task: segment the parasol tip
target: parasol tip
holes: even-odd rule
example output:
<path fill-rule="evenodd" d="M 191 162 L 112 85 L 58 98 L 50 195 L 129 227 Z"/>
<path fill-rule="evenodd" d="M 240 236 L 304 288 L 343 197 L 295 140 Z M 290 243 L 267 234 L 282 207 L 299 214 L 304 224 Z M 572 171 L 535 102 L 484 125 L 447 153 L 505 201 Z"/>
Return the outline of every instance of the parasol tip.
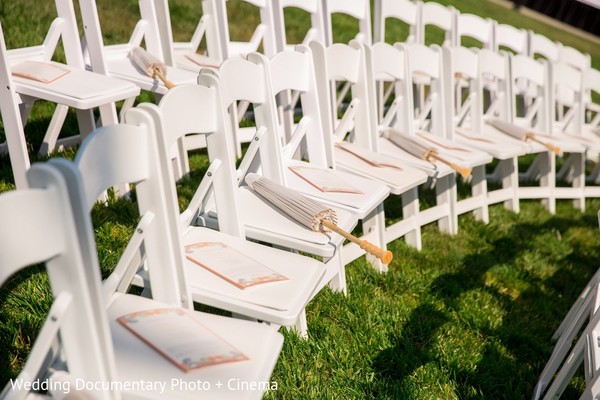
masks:
<path fill-rule="evenodd" d="M 393 254 L 391 251 L 387 250 L 385 252 L 380 259 L 383 264 L 386 265 L 390 264 L 393 258 Z"/>
<path fill-rule="evenodd" d="M 261 176 L 257 174 L 253 173 L 250 173 L 245 176 L 244 181 L 252 188 L 254 188 L 253 185 L 257 180 L 261 178 Z"/>

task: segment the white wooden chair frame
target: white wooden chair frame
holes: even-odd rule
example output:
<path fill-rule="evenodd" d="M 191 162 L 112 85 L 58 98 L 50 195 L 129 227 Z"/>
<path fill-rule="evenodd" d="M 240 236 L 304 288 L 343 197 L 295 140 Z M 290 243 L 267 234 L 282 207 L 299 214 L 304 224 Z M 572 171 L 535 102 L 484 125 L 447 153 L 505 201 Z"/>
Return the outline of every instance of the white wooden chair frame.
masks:
<path fill-rule="evenodd" d="M 99 108 L 102 125 L 108 125 L 118 123 L 114 102 L 137 96 L 139 89 L 125 82 L 105 77 L 85 71 L 77 26 L 72 23 L 75 16 L 73 8 L 70 0 L 56 0 L 57 17 L 53 22 L 43 44 L 36 46 L 6 50 L 3 35 L 0 39 L 0 82 L 7 91 L 0 101 L 0 105 L 7 134 L 6 148 L 9 152 L 16 183 L 19 188 L 26 187 L 25 172 L 30 164 L 27 149 L 24 127 L 34 103 L 38 98 L 56 103 L 57 107 L 51 120 L 39 152 L 44 155 L 61 148 L 75 144 L 81 140 L 80 135 L 59 139 L 59 135 L 69 108 L 76 109 L 80 131 L 84 136 L 95 128 L 93 109 Z M 63 68 L 69 69 L 69 73 L 51 84 L 45 84 L 29 79 L 11 76 L 11 67 L 22 61 L 50 62 L 60 39 L 65 49 L 67 65 L 61 64 Z M 81 85 L 81 81 L 90 83 L 87 89 Z"/>

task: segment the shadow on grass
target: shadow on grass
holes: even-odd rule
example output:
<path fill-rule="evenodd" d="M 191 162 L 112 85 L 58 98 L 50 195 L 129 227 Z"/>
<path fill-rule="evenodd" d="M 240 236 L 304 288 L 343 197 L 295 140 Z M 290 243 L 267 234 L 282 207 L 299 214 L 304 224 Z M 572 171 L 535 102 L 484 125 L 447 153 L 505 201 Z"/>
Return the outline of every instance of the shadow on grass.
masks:
<path fill-rule="evenodd" d="M 425 303 L 414 310 L 399 332 L 390 334 L 391 347 L 383 350 L 373 359 L 373 368 L 381 380 L 376 389 L 380 396 L 391 398 L 411 397 L 411 374 L 421 367 L 431 363 L 450 374 L 456 397 L 463 399 L 529 399 L 536 381 L 550 354 L 552 345 L 550 338 L 574 300 L 593 274 L 598 265 L 591 265 L 590 260 L 597 260 L 599 255 L 598 246 L 576 238 L 569 238 L 569 251 L 553 247 L 555 242 L 549 241 L 546 247 L 542 246 L 541 254 L 529 254 L 532 241 L 543 242 L 547 235 L 557 235 L 557 243 L 565 240 L 561 236 L 568 231 L 597 225 L 596 215 L 580 214 L 577 218 L 552 216 L 548 218 L 538 218 L 539 223 L 532 223 L 530 218 L 519 218 L 506 232 L 494 233 L 493 228 L 476 222 L 465 229 L 480 231 L 481 246 L 476 245 L 463 254 L 458 270 L 438 275 L 429 286 L 432 304 Z M 456 317 L 464 333 L 476 335 L 483 344 L 474 365 L 458 365 L 451 358 L 437 353 L 433 349 L 452 345 L 439 343 L 440 337 L 444 336 L 445 324 Z M 465 297 L 473 290 L 492 298 L 502 312 L 499 324 L 481 323 L 471 314 L 487 311 L 467 309 L 479 305 L 465 306 Z M 537 265 L 527 265 L 528 257 L 534 257 L 534 262 L 553 264 L 556 268 L 541 272 L 536 270 Z M 577 385 L 568 388 L 563 398 L 578 398 L 580 389 Z M 521 291 L 512 285 L 504 286 L 501 279 L 518 280 Z M 449 326 L 458 322 L 453 320 Z"/>

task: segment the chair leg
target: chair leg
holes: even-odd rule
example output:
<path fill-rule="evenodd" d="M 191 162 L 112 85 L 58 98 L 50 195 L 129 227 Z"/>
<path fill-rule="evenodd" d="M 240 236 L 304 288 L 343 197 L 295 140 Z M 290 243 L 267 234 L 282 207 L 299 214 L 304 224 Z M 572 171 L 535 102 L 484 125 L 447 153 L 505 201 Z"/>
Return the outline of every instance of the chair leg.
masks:
<path fill-rule="evenodd" d="M 66 118 L 68 111 L 68 106 L 60 104 L 57 104 L 42 143 L 38 152 L 39 155 L 43 156 L 47 156 L 56 149 L 56 144 L 62 127 Z"/>
<path fill-rule="evenodd" d="M 436 203 L 439 205 L 443 205 L 447 206 L 449 210 L 448 215 L 440 219 L 438 222 L 439 229 L 450 234 L 456 234 L 458 229 L 458 219 L 456 213 L 456 204 L 457 196 L 456 179 L 455 174 L 451 174 L 438 180 L 436 184 Z"/>
<path fill-rule="evenodd" d="M 363 233 L 365 236 L 375 231 L 376 235 L 371 237 L 373 238 L 372 243 L 384 250 L 386 249 L 385 232 L 385 220 L 383 204 L 379 204 L 376 208 L 369 213 L 362 221 Z M 380 272 L 387 272 L 388 267 L 382 263 L 379 259 L 367 253 L 366 256 L 367 261 L 376 269 Z"/>
<path fill-rule="evenodd" d="M 333 291 L 337 292 L 341 292 L 345 295 L 347 295 L 347 291 L 345 271 L 345 266 L 342 260 L 341 252 L 341 248 L 337 248 L 335 254 L 332 258 L 327 261 L 328 264 L 332 263 L 336 269 L 336 273 L 331 279 L 328 283 L 328 285 Z"/>
<path fill-rule="evenodd" d="M 479 166 L 474 168 L 472 174 L 472 196 L 475 198 L 479 198 L 483 199 L 480 207 L 474 210 L 474 214 L 476 219 L 481 221 L 486 224 L 490 223 L 489 222 L 489 211 L 487 199 L 487 182 L 485 174 L 485 166 Z"/>
<path fill-rule="evenodd" d="M 573 154 L 568 158 L 573 159 L 572 185 L 576 190 L 580 190 L 581 195 L 574 200 L 574 207 L 578 208 L 581 212 L 585 211 L 585 197 L 584 193 L 585 187 L 585 155 L 581 153 Z"/>
<path fill-rule="evenodd" d="M 301 338 L 307 339 L 308 337 L 308 327 L 307 322 L 306 313 L 305 309 L 303 309 L 298 318 L 294 326 L 290 328 L 296 331 Z"/>
<path fill-rule="evenodd" d="M 556 210 L 556 198 L 554 192 L 556 177 L 556 156 L 550 152 L 543 152 L 539 157 L 541 161 L 540 170 L 540 186 L 548 188 L 549 194 L 547 198 L 542 199 L 542 203 L 548 210 L 551 214 L 555 214 Z"/>
<path fill-rule="evenodd" d="M 422 248 L 421 227 L 417 220 L 419 211 L 418 188 L 415 187 L 401 194 L 402 201 L 403 219 L 411 219 L 415 220 L 414 229 L 408 232 L 405 236 L 406 243 L 420 251 Z"/>
<path fill-rule="evenodd" d="M 503 189 L 510 189 L 512 193 L 512 198 L 504 202 L 504 207 L 516 213 L 520 213 L 520 204 L 518 194 L 519 177 L 518 174 L 518 163 L 517 158 L 511 158 L 513 159 L 500 160 L 499 169 L 501 176 L 500 178 Z"/>

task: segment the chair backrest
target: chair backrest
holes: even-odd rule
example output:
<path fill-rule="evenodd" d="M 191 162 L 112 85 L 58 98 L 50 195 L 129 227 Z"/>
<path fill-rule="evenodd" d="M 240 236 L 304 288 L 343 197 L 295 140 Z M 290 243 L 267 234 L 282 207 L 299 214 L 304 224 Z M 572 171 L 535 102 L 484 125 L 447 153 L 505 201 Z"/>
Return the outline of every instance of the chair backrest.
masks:
<path fill-rule="evenodd" d="M 484 90 L 494 90 L 490 97 L 494 97 L 494 101 L 486 108 L 482 111 L 484 116 L 494 116 L 511 122 L 513 118 L 512 101 L 512 87 L 510 77 L 510 70 L 509 55 L 506 53 L 500 53 L 486 49 L 482 49 L 478 51 L 479 57 L 479 68 L 478 79 L 482 102 L 484 100 Z M 490 86 L 483 85 L 480 83 L 486 80 L 494 81 L 494 85 Z"/>
<path fill-rule="evenodd" d="M 163 138 L 159 143 L 160 162 L 163 169 L 171 172 L 170 149 L 184 136 L 188 134 L 203 134 L 206 139 L 209 160 L 212 165 L 219 165 L 211 174 L 212 186 L 219 215 L 219 231 L 241 238 L 245 237 L 244 229 L 240 221 L 238 202 L 236 193 L 237 181 L 235 169 L 231 155 L 233 146 L 228 131 L 226 116 L 218 80 L 215 76 L 200 74 L 198 85 L 182 85 L 170 90 L 161 100 L 158 106 L 151 104 L 145 104 L 138 106 L 152 114 L 158 132 Z M 176 187 L 173 178 L 169 177 L 172 184 L 167 186 Z"/>
<path fill-rule="evenodd" d="M 276 99 L 271 96 L 270 82 L 267 57 L 258 53 L 251 53 L 247 59 L 238 58 L 225 60 L 219 69 L 218 74 L 220 78 L 220 89 L 222 93 L 222 107 L 226 110 L 241 100 L 252 104 L 256 129 L 267 129 L 260 143 L 260 163 L 262 175 L 280 184 L 284 184 L 284 176 L 281 161 L 280 134 L 277 128 Z M 232 130 L 239 129 L 238 122 L 234 115 L 230 115 L 231 125 L 227 127 Z M 208 74 L 212 74 L 211 70 L 206 72 Z M 230 133 L 228 137 L 234 137 Z"/>
<path fill-rule="evenodd" d="M 563 45 L 559 47 L 559 53 L 558 62 L 564 62 L 580 70 L 583 70 L 591 67 L 591 57 L 588 53 L 584 53 L 572 47 Z"/>
<path fill-rule="evenodd" d="M 456 19 L 455 15 L 457 12 L 455 8 L 451 6 L 445 6 L 435 2 L 423 2 L 420 8 L 419 37 L 417 42 L 424 44 L 428 43 L 427 36 L 427 28 L 430 26 L 440 29 L 444 32 L 444 41 L 440 45 L 452 45 L 456 41 L 454 40 Z"/>
<path fill-rule="evenodd" d="M 286 9 L 295 12 L 306 12 L 310 17 L 310 27 L 302 41 L 298 44 L 308 45 L 313 40 L 324 42 L 325 38 L 322 5 L 321 0 L 272 0 L 271 4 L 273 11 L 273 17 L 274 27 L 272 31 L 275 36 L 276 52 L 280 52 L 291 47 L 294 43 L 290 43 L 286 33 L 286 24 L 285 13 Z"/>
<path fill-rule="evenodd" d="M 86 224 L 80 225 L 76 215 L 81 207 L 81 203 L 72 203 L 71 193 L 62 174 L 50 164 L 35 164 L 27 172 L 30 188 L 0 195 L 0 217 L 4 223 L 0 226 L 0 285 L 16 272 L 24 267 L 45 262 L 54 300 L 48 318 L 36 340 L 24 368 L 18 377 L 30 382 L 37 378 L 43 379 L 49 375 L 47 369 L 53 363 L 45 358 L 52 352 L 52 344 L 60 337 L 60 352 L 73 380 L 78 379 L 90 382 L 109 382 L 117 379 L 113 355 L 111 336 L 105 314 L 105 307 L 100 291 L 100 277 L 93 233 L 89 216 Z M 102 399 L 117 399 L 118 395 L 112 388 L 100 393 Z M 8 397 L 22 399 L 27 398 L 27 392 L 18 393 L 18 389 Z M 81 187 L 75 187 L 75 197 L 81 194 Z M 89 258 L 90 253 L 85 249 L 92 249 L 95 257 Z M 9 384 L 1 397 L 12 389 Z"/>
<path fill-rule="evenodd" d="M 534 32 L 529 30 L 528 38 L 528 42 L 529 56 L 533 58 L 533 57 L 540 56 L 544 58 L 550 62 L 554 62 L 559 60 L 561 44 L 551 40 L 545 36 Z"/>
<path fill-rule="evenodd" d="M 375 110 L 372 104 L 375 95 L 371 86 L 368 82 L 367 64 L 365 58 L 363 45 L 358 40 L 352 40 L 349 45 L 336 43 L 328 47 L 314 41 L 309 45 L 313 55 L 319 95 L 319 102 L 323 111 L 322 116 L 323 132 L 339 133 L 341 135 L 331 140 L 343 140 L 347 133 L 350 133 L 348 140 L 368 149 L 377 150 L 377 143 L 375 135 L 376 122 L 373 117 Z M 335 82 L 349 83 L 350 89 L 352 110 L 347 111 L 342 118 L 338 119 L 337 96 Z M 344 125 L 350 128 L 351 132 L 346 129 Z"/>
<path fill-rule="evenodd" d="M 494 44 L 493 31 L 493 21 L 489 18 L 485 18 L 472 14 L 455 12 L 455 16 L 456 20 L 455 25 L 455 46 L 466 45 L 461 41 L 467 37 L 478 41 L 481 47 L 484 48 L 493 49 Z"/>
<path fill-rule="evenodd" d="M 494 48 L 496 51 L 508 49 L 516 54 L 529 55 L 530 53 L 528 46 L 529 42 L 528 34 L 526 30 L 514 27 L 510 25 L 493 22 L 494 35 L 493 33 L 494 41 Z"/>
<path fill-rule="evenodd" d="M 554 125 L 554 128 L 563 132 L 567 131 L 571 133 L 581 134 L 583 127 L 584 120 L 579 117 L 583 116 L 580 110 L 582 103 L 581 93 L 582 87 L 583 72 L 575 67 L 564 62 L 549 63 L 549 71 L 550 81 L 552 86 L 549 92 L 550 100 L 550 119 Z"/>
<path fill-rule="evenodd" d="M 426 102 L 418 110 L 413 106 L 412 110 L 419 111 L 414 121 L 416 129 L 426 130 L 443 137 L 447 137 L 452 135 L 452 130 L 447 128 L 445 112 L 445 101 L 443 71 L 443 62 L 441 49 L 438 45 L 426 46 L 421 44 L 415 43 L 413 44 L 401 44 L 397 45 L 407 54 L 405 56 L 407 69 L 407 73 L 406 77 L 411 86 L 421 81 L 425 78 L 428 82 L 428 90 Z"/>
<path fill-rule="evenodd" d="M 544 60 L 539 61 L 523 55 L 510 55 L 510 62 L 511 92 L 511 105 L 513 118 L 521 117 L 526 121 L 527 125 L 544 132 L 551 133 L 550 96 L 550 84 L 548 63 Z M 525 81 L 531 89 L 533 103 L 525 110 L 520 110 L 516 97 L 517 87 L 521 80 Z"/>
<path fill-rule="evenodd" d="M 445 84 L 446 108 L 446 123 L 450 130 L 449 138 L 453 136 L 454 128 L 459 127 L 464 124 L 468 123 L 472 132 L 482 132 L 482 109 L 483 103 L 479 77 L 479 54 L 473 50 L 463 47 L 443 47 L 443 62 L 444 74 L 443 83 Z M 465 95 L 462 90 L 466 82 L 467 88 Z"/>
<path fill-rule="evenodd" d="M 355 37 L 359 42 L 367 44 L 372 44 L 372 38 L 370 0 L 322 0 L 323 4 L 325 31 L 325 44 L 330 45 L 334 43 L 334 36 L 332 24 L 333 14 L 342 14 L 355 19 L 358 23 L 358 32 Z"/>
<path fill-rule="evenodd" d="M 302 139 L 306 140 L 306 155 L 311 164 L 327 167 L 335 167 L 328 162 L 333 159 L 331 138 L 329 132 L 323 132 L 323 128 L 318 90 L 312 54 L 307 47 L 300 46 L 294 51 L 284 51 L 278 54 L 269 61 L 269 67 L 271 98 L 275 99 L 279 95 L 291 91 L 300 97 L 299 109 L 289 110 L 296 115 L 299 111 L 301 116 L 292 135 L 282 149 L 282 157 L 291 158 L 295 153 Z"/>
<path fill-rule="evenodd" d="M 413 114 L 411 110 L 413 109 L 413 89 L 407 78 L 406 53 L 402 52 L 399 48 L 383 42 L 379 42 L 372 45 L 366 54 L 367 62 L 372 77 L 371 81 L 375 84 L 388 84 L 391 88 L 392 102 L 387 113 L 378 113 L 383 117 L 376 123 L 384 128 L 391 127 L 396 128 L 408 134 L 414 134 Z M 380 109 L 385 108 L 381 101 L 376 105 Z"/>
<path fill-rule="evenodd" d="M 402 40 L 406 42 L 413 42 L 421 40 L 418 31 L 418 27 L 420 23 L 420 16 L 421 2 L 408 0 L 382 0 L 375 2 L 374 13 L 374 42 L 386 41 L 386 31 L 390 37 L 391 29 L 386 30 L 386 23 L 388 19 L 395 19 L 402 22 L 407 25 L 409 30 L 407 38 Z M 392 36 L 391 42 L 394 43 L 400 41 L 394 36 Z"/>

